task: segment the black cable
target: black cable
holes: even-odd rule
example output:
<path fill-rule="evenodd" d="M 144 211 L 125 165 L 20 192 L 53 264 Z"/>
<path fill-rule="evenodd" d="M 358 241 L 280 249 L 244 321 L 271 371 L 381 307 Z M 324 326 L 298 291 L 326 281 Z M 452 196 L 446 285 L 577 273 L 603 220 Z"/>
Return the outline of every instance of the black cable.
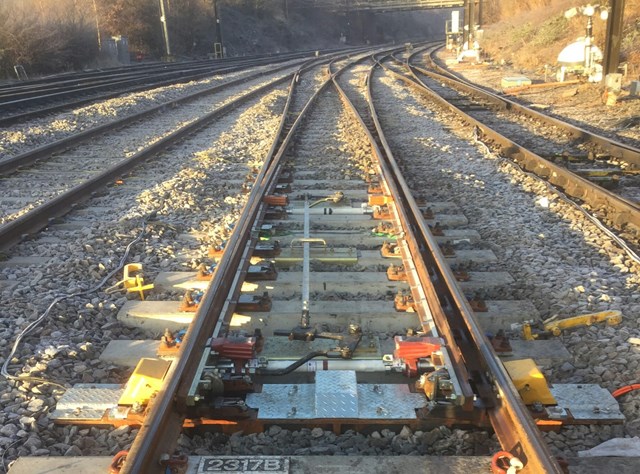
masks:
<path fill-rule="evenodd" d="M 297 361 L 285 368 L 271 371 L 267 369 L 257 369 L 256 372 L 259 375 L 279 376 L 288 374 L 292 372 L 313 358 L 327 355 L 327 351 L 315 351 L 306 355 Z"/>

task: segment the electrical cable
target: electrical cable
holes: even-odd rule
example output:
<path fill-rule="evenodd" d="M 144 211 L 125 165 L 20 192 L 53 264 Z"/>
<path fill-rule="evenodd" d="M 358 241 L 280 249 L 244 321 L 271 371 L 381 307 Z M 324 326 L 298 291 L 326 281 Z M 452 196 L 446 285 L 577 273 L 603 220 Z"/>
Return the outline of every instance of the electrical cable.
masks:
<path fill-rule="evenodd" d="M 632 391 L 640 389 L 640 384 L 629 384 L 631 385 L 624 386 L 612 392 L 612 396 L 615 398 L 619 398 L 619 397 L 628 393 Z"/>
<path fill-rule="evenodd" d="M 29 376 L 22 377 L 9 374 L 8 367 L 16 352 L 21 341 L 36 329 L 40 324 L 46 320 L 54 306 L 60 302 L 70 298 L 92 294 L 101 288 L 119 271 L 123 268 L 126 262 L 132 246 L 139 242 L 146 233 L 146 229 L 147 217 L 142 221 L 142 229 L 139 235 L 132 241 L 127 246 L 118 266 L 102 279 L 98 285 L 92 288 L 71 294 L 56 296 L 47 308 L 44 313 L 20 332 L 13 345 L 10 353 L 5 360 L 0 371 L 0 375 L 9 380 L 53 385 L 59 387 L 64 390 L 68 389 L 61 384 L 41 378 Z"/>
<path fill-rule="evenodd" d="M 478 138 L 478 128 L 474 128 L 474 139 L 476 143 L 482 144 L 485 148 L 487 153 L 511 164 L 517 167 L 524 174 L 544 184 L 549 191 L 559 196 L 563 201 L 572 206 L 584 214 L 586 218 L 590 221 L 611 239 L 616 242 L 627 255 L 638 264 L 640 264 L 640 257 L 628 246 L 626 242 L 607 227 L 597 218 L 550 183 L 536 175 L 525 170 L 515 162 L 506 159 L 498 154 L 492 153 L 487 145 Z"/>

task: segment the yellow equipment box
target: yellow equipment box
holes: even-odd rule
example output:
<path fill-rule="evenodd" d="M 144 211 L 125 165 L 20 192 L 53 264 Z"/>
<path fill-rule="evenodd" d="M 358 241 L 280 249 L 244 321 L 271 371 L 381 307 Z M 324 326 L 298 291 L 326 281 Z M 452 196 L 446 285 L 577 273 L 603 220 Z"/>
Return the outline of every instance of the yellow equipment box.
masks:
<path fill-rule="evenodd" d="M 133 373 L 126 384 L 124 391 L 118 402 L 119 405 L 132 405 L 136 403 L 143 405 L 147 404 L 152 396 L 160 389 L 171 362 L 166 360 L 146 358 L 142 358 L 138 363 Z"/>
<path fill-rule="evenodd" d="M 544 405 L 554 405 L 557 403 L 550 391 L 545 378 L 533 359 L 512 360 L 503 363 L 523 401 L 526 405 L 530 405 L 536 402 L 540 402 Z"/>

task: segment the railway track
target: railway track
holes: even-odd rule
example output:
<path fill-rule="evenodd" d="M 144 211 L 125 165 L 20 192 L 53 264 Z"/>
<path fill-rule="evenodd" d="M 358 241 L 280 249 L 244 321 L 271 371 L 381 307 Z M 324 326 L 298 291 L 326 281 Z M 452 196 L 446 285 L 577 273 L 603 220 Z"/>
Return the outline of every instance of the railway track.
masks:
<path fill-rule="evenodd" d="M 562 190 L 580 203 L 584 202 L 596 215 L 623 233 L 631 244 L 637 240 L 640 220 L 640 206 L 638 202 L 639 177 L 637 171 L 640 158 L 640 150 L 636 147 L 593 133 L 564 122 L 460 80 L 430 62 L 431 67 L 437 72 L 410 65 L 410 57 L 404 66 L 409 72 L 411 79 L 398 72 L 398 77 L 410 80 L 413 86 L 435 98 L 443 105 L 457 112 L 463 120 L 475 128 L 480 138 L 484 137 L 506 156 L 513 159 L 526 170 L 536 174 Z M 608 163 L 596 162 L 595 157 L 609 157 Z M 543 126 L 532 126 L 532 119 Z"/>
<path fill-rule="evenodd" d="M 212 61 L 196 61 L 185 63 L 156 64 L 87 73 L 76 74 L 70 77 L 65 76 L 55 77 L 0 87 L 0 125 L 8 126 L 24 122 L 26 120 L 97 101 L 116 97 L 124 93 L 137 92 L 177 83 L 186 83 L 206 78 L 214 74 L 227 74 L 265 65 L 312 57 L 314 52 L 285 54 L 274 57 L 241 58 Z"/>
<path fill-rule="evenodd" d="M 104 371 L 110 363 L 84 354 L 106 346 L 105 335 L 87 334 L 94 317 L 107 333 L 138 340 L 171 326 L 169 346 L 176 330 L 191 325 L 186 338 L 163 354 L 174 359 L 165 383 L 142 421 L 135 409 L 113 417 L 102 408 L 97 420 L 76 411 L 63 399 L 57 400 L 63 423 L 124 425 L 114 431 L 70 426 L 56 428 L 57 435 L 75 441 L 86 430 L 93 439 L 118 441 L 107 445 L 113 455 L 121 447 L 130 450 L 122 472 L 149 472 L 161 455 L 173 453 L 177 444 L 201 470 L 219 464 L 230 469 L 272 454 L 275 467 L 319 469 L 306 454 L 433 454 L 484 454 L 446 461 L 469 473 L 487 468 L 498 445 L 485 431 L 496 431 L 500 446 L 521 458 L 527 472 L 559 472 L 553 457 L 484 335 L 487 320 L 467 302 L 470 291 L 489 296 L 507 291 L 505 281 L 492 284 L 491 260 L 473 262 L 482 252 L 472 253 L 478 234 L 455 226 L 469 221 L 454 213 L 439 170 L 430 170 L 421 153 L 441 152 L 431 159 L 445 163 L 448 152 L 406 133 L 401 102 L 405 101 L 417 127 L 427 121 L 420 102 L 407 96 L 386 73 L 365 63 L 348 66 L 351 60 L 332 66 L 333 76 L 314 70 L 297 75 L 290 87 L 300 95 L 288 98 L 284 114 L 264 109 L 284 100 L 282 88 L 259 102 L 262 117 L 240 114 L 239 129 L 248 128 L 250 139 L 237 130 L 222 134 L 215 147 L 202 152 L 195 172 L 168 165 L 174 177 L 158 184 L 156 176 L 126 178 L 121 190 L 115 187 L 40 239 L 20 244 L 21 256 L 43 247 L 45 252 L 62 251 L 74 242 L 86 256 L 71 273 L 75 285 L 86 288 L 81 268 L 88 268 L 93 281 L 107 272 L 106 267 L 140 229 L 139 216 L 149 216 L 143 249 L 135 249 L 134 261 L 144 264 L 146 274 L 156 275 L 151 301 L 123 301 L 100 291 L 97 298 L 75 297 L 51 323 L 55 329 L 72 325 L 68 358 L 83 354 L 87 364 Z M 10 368 L 37 376 L 48 371 L 47 361 L 60 359 L 45 349 L 53 331 L 38 331 L 40 343 L 19 353 L 24 357 L 36 351 L 25 365 L 14 359 Z M 423 456 L 413 460 L 385 458 L 382 462 L 391 470 L 404 466 L 429 468 L 442 461 Z M 13 275 L 50 288 L 52 272 L 32 268 Z M 102 378 L 74 369 L 62 381 L 103 382 Z M 461 197 L 466 181 L 474 192 L 482 187 L 474 177 L 451 181 Z M 132 209 L 125 187 L 144 190 Z M 46 386 L 25 380 L 14 384 L 51 394 Z M 21 302 L 30 291 L 14 287 L 6 291 Z M 69 456 L 94 449 L 72 441 Z M 450 267 L 468 269 L 472 280 L 464 282 Z M 209 146 L 203 132 L 190 137 L 201 148 Z M 194 291 L 207 288 L 196 308 L 184 310 L 200 297 Z M 99 224 L 107 208 L 115 224 Z M 334 457 L 335 469 L 356 467 Z M 207 424 L 215 424 L 217 435 L 201 433 Z M 169 456 L 164 463 L 183 463 L 186 458 Z M 83 228 L 67 245 L 59 240 Z M 461 425 L 478 427 L 462 431 L 443 427 Z M 122 381 L 121 374 L 111 372 L 108 381 Z M 224 436 L 241 430 L 261 434 Z M 181 425 L 194 429 L 177 438 Z M 143 341 L 155 353 L 160 343 Z M 126 365 L 136 365 L 135 350 Z M 267 129 L 278 129 L 275 141 Z M 439 134 L 431 123 L 427 133 Z M 123 324 L 142 328 L 121 330 Z M 156 308 L 144 313 L 147 302 Z M 414 386 L 420 370 L 423 381 Z"/>
<path fill-rule="evenodd" d="M 3 181 L 3 214 L 1 221 L 0 233 L 3 248 L 7 248 L 27 234 L 39 230 L 53 217 L 58 217 L 87 196 L 87 192 L 118 179 L 140 161 L 148 158 L 252 97 L 280 84 L 290 78 L 297 66 L 271 68 L 270 74 L 282 71 L 277 79 L 265 81 L 263 77 L 267 72 L 263 71 L 208 88 L 195 93 L 83 131 L 31 150 L 0 162 L 0 170 L 8 174 Z M 54 216 L 48 210 L 56 208 Z M 40 209 L 27 215 L 31 209 Z M 131 146 L 132 135 L 135 143 Z"/>

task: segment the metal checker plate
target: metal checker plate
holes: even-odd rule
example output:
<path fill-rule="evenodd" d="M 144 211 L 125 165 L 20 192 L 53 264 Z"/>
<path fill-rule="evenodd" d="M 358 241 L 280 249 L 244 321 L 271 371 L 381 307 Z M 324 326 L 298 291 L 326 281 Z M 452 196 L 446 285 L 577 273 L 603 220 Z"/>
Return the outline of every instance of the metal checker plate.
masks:
<path fill-rule="evenodd" d="M 259 419 L 286 419 L 290 418 L 303 419 L 310 419 L 314 418 L 315 409 L 314 402 L 314 385 L 310 384 L 301 384 L 297 385 L 283 384 L 265 384 L 261 393 L 251 393 L 247 395 L 246 400 L 247 406 L 259 409 Z"/>
<path fill-rule="evenodd" d="M 72 388 L 67 390 L 58 402 L 55 410 L 51 415 L 52 420 L 77 419 L 101 419 L 104 414 L 105 410 L 116 407 L 124 389 L 121 384 L 77 384 Z"/>
<path fill-rule="evenodd" d="M 316 418 L 358 418 L 358 388 L 356 379 L 356 375 L 354 371 L 321 371 L 316 373 L 315 394 L 315 412 Z"/>
<path fill-rule="evenodd" d="M 618 403 L 609 391 L 595 384 L 555 384 L 549 389 L 556 400 L 559 407 L 569 410 L 572 416 L 577 420 L 625 420 L 624 416 L 620 411 Z"/>
<path fill-rule="evenodd" d="M 259 410 L 258 419 L 286 419 L 290 418 L 305 419 L 329 418 L 382 419 L 416 419 L 415 409 L 425 406 L 426 398 L 421 393 L 411 393 L 407 385 L 355 384 L 355 371 L 340 371 L 338 372 L 317 372 L 316 377 L 321 376 L 319 391 L 317 384 L 282 385 L 264 384 L 262 393 L 247 394 L 246 402 L 248 406 Z M 331 383 L 340 383 L 341 377 L 347 391 L 344 397 L 335 397 L 336 386 Z M 321 392 L 329 398 L 321 402 L 321 411 L 316 406 L 315 401 L 321 398 Z M 344 402 L 345 406 L 337 406 L 337 402 Z M 324 379 L 321 374 L 332 374 Z M 354 408 L 353 401 L 358 402 Z M 339 372 L 347 374 L 342 376 Z"/>
<path fill-rule="evenodd" d="M 420 393 L 412 393 L 407 385 L 383 384 L 376 385 L 372 384 L 362 384 L 358 386 L 359 412 L 359 418 L 366 419 L 416 419 L 416 414 L 415 409 L 426 406 L 426 397 Z"/>

